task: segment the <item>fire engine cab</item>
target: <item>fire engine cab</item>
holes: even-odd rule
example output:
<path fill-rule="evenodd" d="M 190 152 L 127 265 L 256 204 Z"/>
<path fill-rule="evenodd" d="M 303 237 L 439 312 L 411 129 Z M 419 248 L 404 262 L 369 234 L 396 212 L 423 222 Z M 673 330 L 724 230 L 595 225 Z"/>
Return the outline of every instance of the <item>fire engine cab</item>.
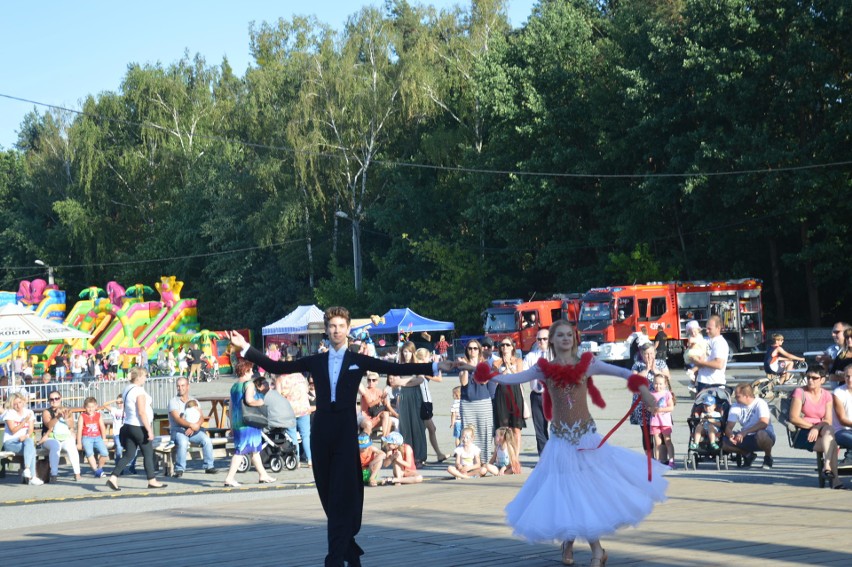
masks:
<path fill-rule="evenodd" d="M 753 349 L 764 342 L 763 316 L 761 295 L 763 282 L 755 279 L 709 282 L 675 282 L 590 289 L 581 299 L 579 326 L 582 340 L 580 350 L 594 352 L 601 360 L 630 362 L 630 346 L 643 334 L 652 339 L 661 330 L 665 332 L 670 354 L 682 353 L 686 343 L 686 323 L 696 319 L 703 329 L 710 315 L 718 315 L 722 321 L 722 335 L 728 342 L 731 353 Z"/>
<path fill-rule="evenodd" d="M 517 347 L 525 353 L 531 350 L 535 344 L 535 338 L 540 328 L 548 328 L 558 319 L 566 319 L 577 322 L 581 294 L 563 294 L 554 296 L 550 299 L 537 301 L 525 301 L 521 299 L 500 299 L 492 301 L 490 306 L 484 313 L 484 334 L 496 342 L 508 336 L 513 339 Z"/>

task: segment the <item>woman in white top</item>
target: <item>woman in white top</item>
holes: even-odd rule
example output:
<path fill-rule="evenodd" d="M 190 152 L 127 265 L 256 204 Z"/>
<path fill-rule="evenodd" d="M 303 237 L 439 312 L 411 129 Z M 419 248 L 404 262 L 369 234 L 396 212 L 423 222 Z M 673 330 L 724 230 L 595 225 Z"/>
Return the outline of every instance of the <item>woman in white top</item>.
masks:
<path fill-rule="evenodd" d="M 852 365 L 848 365 L 844 370 L 844 383 L 833 391 L 834 418 L 833 422 L 834 426 L 834 433 L 837 444 L 847 450 L 843 465 L 848 464 L 852 455 Z"/>
<path fill-rule="evenodd" d="M 23 476 L 31 485 L 43 485 L 42 481 L 34 475 L 36 460 L 36 451 L 32 436 L 34 430 L 35 420 L 34 412 L 26 407 L 26 397 L 18 392 L 10 393 L 11 403 L 11 409 L 7 409 L 2 415 L 5 425 L 2 447 L 4 451 L 10 451 L 23 456 Z"/>
<path fill-rule="evenodd" d="M 107 485 L 113 490 L 119 491 L 118 478 L 126 467 L 136 454 L 137 448 L 141 450 L 149 488 L 162 488 L 168 485 L 156 481 L 154 467 L 154 457 L 152 441 L 154 437 L 152 423 L 154 418 L 151 397 L 144 388 L 148 375 L 146 370 L 138 366 L 130 369 L 130 383 L 122 393 L 125 409 L 124 422 L 120 431 L 120 442 L 125 451 L 117 463 L 111 475 L 107 481 Z"/>

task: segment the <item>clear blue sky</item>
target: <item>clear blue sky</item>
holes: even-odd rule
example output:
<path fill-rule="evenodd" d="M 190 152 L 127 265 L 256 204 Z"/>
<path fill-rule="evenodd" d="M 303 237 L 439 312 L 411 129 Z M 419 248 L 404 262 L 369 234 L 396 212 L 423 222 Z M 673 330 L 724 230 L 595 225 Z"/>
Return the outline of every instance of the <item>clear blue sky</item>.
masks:
<path fill-rule="evenodd" d="M 364 5 L 384 5 L 383 0 L 315 0 L 309 3 L 286 0 L 151 0 L 135 3 L 100 0 L 69 1 L 45 0 L 34 2 L 12 0 L 3 4 L 0 20 L 0 94 L 76 109 L 87 95 L 117 90 L 129 63 L 171 63 L 181 58 L 185 50 L 203 55 L 209 64 L 218 64 L 226 55 L 235 73 L 242 75 L 250 64 L 248 30 L 250 22 L 272 22 L 298 14 L 313 13 L 319 20 L 339 28 L 347 17 Z M 0 149 L 12 148 L 23 118 L 34 105 L 0 97 Z M 536 0 L 509 0 L 509 17 L 513 26 L 519 27 L 526 21 Z M 468 4 L 468 0 L 411 0 L 412 4 L 430 4 L 439 8 Z M 47 109 L 38 107 L 41 114 Z"/>

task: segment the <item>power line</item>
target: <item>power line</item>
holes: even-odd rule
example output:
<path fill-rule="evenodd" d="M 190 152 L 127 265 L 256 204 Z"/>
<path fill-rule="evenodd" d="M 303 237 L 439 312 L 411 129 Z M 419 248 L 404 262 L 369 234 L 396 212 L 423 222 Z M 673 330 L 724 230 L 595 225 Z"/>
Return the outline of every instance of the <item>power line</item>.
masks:
<path fill-rule="evenodd" d="M 757 169 L 705 172 L 663 173 L 596 173 L 544 172 L 475 168 L 459 166 L 449 166 L 374 159 L 375 164 L 390 167 L 492 175 L 551 178 L 598 179 L 632 179 L 717 177 L 772 174 L 820 169 L 843 167 L 852 165 L 852 160 L 791 166 L 770 167 Z M 239 145 L 251 148 L 284 152 L 295 155 L 307 155 L 316 157 L 338 159 L 339 155 L 303 150 L 284 146 L 245 141 L 218 135 L 212 135 L 197 133 L 194 138 Z M 149 122 L 145 123 L 92 114 L 82 111 L 6 94 L 0 92 L 0 97 L 75 114 L 95 120 L 100 120 L 133 126 L 163 130 L 162 126 Z"/>
<path fill-rule="evenodd" d="M 150 263 L 156 263 L 218 256 L 237 253 L 241 253 L 277 247 L 306 241 L 308 238 L 302 238 L 277 242 L 270 244 L 223 251 L 152 259 L 132 260 L 118 262 L 98 263 L 94 264 L 101 267 L 134 265 Z M 49 266 L 54 269 L 61 268 L 74 268 L 91 267 L 93 264 L 61 264 Z M 10 266 L 2 268 L 6 270 L 31 270 L 32 266 Z"/>

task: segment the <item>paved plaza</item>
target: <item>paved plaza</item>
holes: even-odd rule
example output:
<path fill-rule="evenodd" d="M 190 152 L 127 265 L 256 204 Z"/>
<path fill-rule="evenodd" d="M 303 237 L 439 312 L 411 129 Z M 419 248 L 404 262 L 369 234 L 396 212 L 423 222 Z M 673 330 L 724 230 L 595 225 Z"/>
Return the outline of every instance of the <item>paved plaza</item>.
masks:
<path fill-rule="evenodd" d="M 37 487 L 21 486 L 14 471 L 0 481 L 0 546 L 31 565 L 59 561 L 64 565 L 89 563 L 109 565 L 130 560 L 152 565 L 250 565 L 320 566 L 326 548 L 324 519 L 308 469 L 279 472 L 277 485 L 258 485 L 253 471 L 237 476 L 244 488 L 223 489 L 223 474 L 212 477 L 192 468 L 182 479 L 164 479 L 170 486 L 162 492 L 149 491 L 142 476 L 122 477 L 122 491 L 114 494 L 90 474 L 77 484 L 66 474 L 59 483 Z M 669 474 L 668 497 L 640 527 L 624 529 L 604 541 L 610 558 L 608 565 L 852 565 L 852 548 L 848 536 L 852 492 L 818 489 L 812 455 L 790 449 L 780 429 L 774 470 L 719 470 L 703 462 L 698 471 L 676 470 Z M 422 485 L 367 488 L 363 528 L 358 540 L 367 552 L 363 565 L 468 565 L 551 566 L 560 564 L 556 544 L 527 544 L 513 537 L 503 520 L 502 508 L 513 498 L 526 476 L 450 481 L 443 466 L 431 463 L 423 471 L 426 480 Z M 602 378 L 596 380 L 608 404 L 606 409 L 594 411 L 601 431 L 608 431 L 624 413 L 630 400 L 621 380 Z M 451 387 L 457 382 L 451 377 L 432 388 L 442 449 L 451 449 L 448 421 Z M 625 424 L 612 438 L 612 442 L 635 449 L 639 444 L 638 428 Z M 232 381 L 225 379 L 217 383 L 192 385 L 194 395 L 226 392 Z M 534 439 L 530 428 L 524 434 L 524 465 L 535 465 Z M 683 382 L 675 386 L 680 397 L 675 422 L 683 425 L 688 403 Z M 675 428 L 676 450 L 686 447 L 686 428 Z M 590 556 L 586 545 L 577 545 L 578 565 L 587 564 Z"/>

